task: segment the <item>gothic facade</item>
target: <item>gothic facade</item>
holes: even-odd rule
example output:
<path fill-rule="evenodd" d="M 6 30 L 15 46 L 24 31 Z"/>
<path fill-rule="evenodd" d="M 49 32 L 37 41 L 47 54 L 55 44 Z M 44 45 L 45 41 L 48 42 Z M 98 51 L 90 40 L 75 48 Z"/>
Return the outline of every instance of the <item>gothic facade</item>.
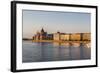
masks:
<path fill-rule="evenodd" d="M 33 36 L 33 39 L 36 40 L 53 40 L 53 34 L 47 34 L 47 32 L 45 32 L 43 28 L 42 28 L 40 32 L 37 32 L 35 36 Z"/>

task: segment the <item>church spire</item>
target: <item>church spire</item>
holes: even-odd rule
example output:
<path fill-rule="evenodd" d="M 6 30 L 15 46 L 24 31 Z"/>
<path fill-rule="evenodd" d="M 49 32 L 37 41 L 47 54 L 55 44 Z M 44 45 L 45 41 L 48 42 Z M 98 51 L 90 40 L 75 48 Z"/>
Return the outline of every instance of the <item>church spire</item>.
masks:
<path fill-rule="evenodd" d="M 41 32 L 44 32 L 44 29 L 42 27 Z"/>

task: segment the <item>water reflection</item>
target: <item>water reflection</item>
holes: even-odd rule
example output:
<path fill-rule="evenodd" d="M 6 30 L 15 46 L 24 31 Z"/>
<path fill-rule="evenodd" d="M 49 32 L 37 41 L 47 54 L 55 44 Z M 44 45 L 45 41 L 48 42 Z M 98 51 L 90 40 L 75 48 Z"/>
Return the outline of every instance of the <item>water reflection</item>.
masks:
<path fill-rule="evenodd" d="M 90 59 L 91 57 L 91 50 L 90 43 L 55 43 L 57 42 L 53 43 L 44 43 L 46 42 L 40 43 L 25 42 L 23 42 L 23 49 L 22 53 L 23 57 L 22 58 L 23 62 L 39 62 L 52 61 L 56 61 L 71 60 L 77 60 Z"/>
<path fill-rule="evenodd" d="M 53 45 L 56 46 L 69 46 L 71 44 L 67 43 L 61 43 L 53 42 Z"/>

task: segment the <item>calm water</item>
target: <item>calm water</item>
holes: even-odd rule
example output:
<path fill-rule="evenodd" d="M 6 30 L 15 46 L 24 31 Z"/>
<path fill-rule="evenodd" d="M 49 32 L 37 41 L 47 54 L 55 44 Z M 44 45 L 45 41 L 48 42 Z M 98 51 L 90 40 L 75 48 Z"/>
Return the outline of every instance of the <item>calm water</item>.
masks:
<path fill-rule="evenodd" d="M 91 52 L 90 43 L 36 43 L 29 41 L 23 41 L 23 42 L 22 57 L 23 55 L 22 60 L 24 62 L 38 62 L 53 61 L 57 61 L 72 60 L 77 60 L 90 59 L 91 57 Z"/>

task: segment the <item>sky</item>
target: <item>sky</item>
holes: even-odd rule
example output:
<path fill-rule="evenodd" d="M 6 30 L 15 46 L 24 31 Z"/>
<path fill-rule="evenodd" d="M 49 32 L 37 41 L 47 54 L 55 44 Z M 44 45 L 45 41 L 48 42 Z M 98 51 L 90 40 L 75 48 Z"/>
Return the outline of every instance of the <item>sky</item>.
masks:
<path fill-rule="evenodd" d="M 35 33 L 36 35 L 36 32 L 41 30 L 42 28 L 48 33 L 56 33 L 58 31 L 64 33 L 83 33 L 90 32 L 91 30 L 91 14 L 89 13 L 84 13 L 80 12 L 82 13 L 76 12 L 60 12 L 56 11 L 58 12 L 54 11 L 44 11 L 28 10 L 23 10 L 22 14 L 23 16 L 22 23 L 23 21 L 23 38 L 32 38 L 32 35 L 33 37 Z"/>

